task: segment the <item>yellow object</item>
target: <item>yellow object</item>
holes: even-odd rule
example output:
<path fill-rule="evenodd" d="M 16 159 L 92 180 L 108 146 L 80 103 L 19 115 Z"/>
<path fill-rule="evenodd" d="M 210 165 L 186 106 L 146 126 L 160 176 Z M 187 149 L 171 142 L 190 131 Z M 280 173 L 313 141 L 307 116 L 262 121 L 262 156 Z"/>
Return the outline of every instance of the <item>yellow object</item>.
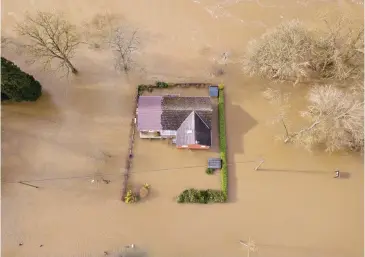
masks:
<path fill-rule="evenodd" d="M 147 190 L 148 189 L 150 188 L 150 185 L 147 183 L 145 183 L 144 186 Z"/>
<path fill-rule="evenodd" d="M 128 203 L 133 203 L 135 200 L 135 198 L 132 192 L 132 190 L 129 190 L 126 195 L 125 198 L 125 202 Z"/>
<path fill-rule="evenodd" d="M 224 88 L 224 84 L 222 83 L 221 82 L 218 86 L 219 89 L 223 89 Z"/>

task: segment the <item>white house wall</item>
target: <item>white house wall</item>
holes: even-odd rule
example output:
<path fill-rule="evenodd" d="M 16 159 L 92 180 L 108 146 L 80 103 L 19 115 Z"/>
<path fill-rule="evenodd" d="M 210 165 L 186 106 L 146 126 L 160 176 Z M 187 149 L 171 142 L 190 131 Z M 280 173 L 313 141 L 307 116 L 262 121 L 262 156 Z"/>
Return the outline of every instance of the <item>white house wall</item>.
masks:
<path fill-rule="evenodd" d="M 176 137 L 177 131 L 171 130 L 163 130 L 160 132 L 162 137 Z"/>

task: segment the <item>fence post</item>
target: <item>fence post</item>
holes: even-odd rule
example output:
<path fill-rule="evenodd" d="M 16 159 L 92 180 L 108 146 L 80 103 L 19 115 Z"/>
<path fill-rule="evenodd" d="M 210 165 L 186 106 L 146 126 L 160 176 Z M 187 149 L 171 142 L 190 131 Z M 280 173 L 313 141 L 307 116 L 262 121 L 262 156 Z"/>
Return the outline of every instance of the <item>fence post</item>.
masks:
<path fill-rule="evenodd" d="M 253 169 L 256 171 L 257 171 L 264 162 L 263 158 L 258 165 Z"/>
<path fill-rule="evenodd" d="M 33 185 L 20 181 L 18 183 L 28 186 L 33 187 L 38 189 L 40 187 Z"/>

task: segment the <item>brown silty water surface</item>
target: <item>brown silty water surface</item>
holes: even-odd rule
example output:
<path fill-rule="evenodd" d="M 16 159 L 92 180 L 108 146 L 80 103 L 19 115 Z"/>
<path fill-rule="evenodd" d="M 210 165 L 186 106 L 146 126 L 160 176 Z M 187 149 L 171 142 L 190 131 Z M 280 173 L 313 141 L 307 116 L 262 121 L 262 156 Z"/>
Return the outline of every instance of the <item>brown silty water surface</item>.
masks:
<path fill-rule="evenodd" d="M 359 156 L 339 154 L 310 153 L 274 140 L 275 135 L 282 133 L 282 128 L 267 124 L 276 111 L 263 99 L 261 93 L 268 85 L 265 81 L 243 76 L 238 63 L 248 41 L 284 20 L 299 18 L 311 26 L 318 26 L 315 19 L 319 11 L 338 10 L 363 19 L 363 4 L 355 1 L 197 1 L 180 0 L 130 1 L 35 1 L 3 0 L 2 5 L 2 33 L 14 37 L 13 24 L 23 18 L 23 11 L 49 10 L 53 9 L 63 11 L 70 21 L 80 24 L 98 13 L 108 12 L 122 15 L 124 23 L 140 29 L 142 46 L 136 60 L 141 71 L 126 76 L 116 73 L 113 67 L 113 59 L 111 53 L 81 48 L 74 59 L 75 65 L 81 72 L 78 76 L 67 79 L 42 70 L 37 65 L 27 66 L 24 58 L 10 49 L 3 49 L 3 55 L 37 78 L 45 88 L 45 94 L 37 103 L 5 104 L 2 108 L 2 256 L 20 257 L 79 256 L 100 256 L 104 250 L 115 251 L 132 242 L 153 257 L 202 256 L 246 256 L 246 250 L 238 242 L 251 236 L 256 242 L 259 252 L 250 256 L 271 257 L 315 256 L 326 257 L 359 257 L 364 255 L 363 218 L 363 159 Z M 129 124 L 132 116 L 134 90 L 137 84 L 156 81 L 202 81 L 223 82 L 226 86 L 226 100 L 230 198 L 230 203 L 222 205 L 178 205 L 173 198 L 186 187 L 219 188 L 219 176 L 209 176 L 204 173 L 207 158 L 217 154 L 212 152 L 179 151 L 165 142 L 137 140 L 131 180 L 135 183 L 150 183 L 153 192 L 146 202 L 135 205 L 125 205 L 120 201 L 121 175 L 128 146 Z M 219 56 L 226 51 L 230 54 L 224 77 L 212 78 L 210 74 Z M 292 92 L 293 109 L 298 109 L 304 104 L 305 86 L 293 89 L 291 85 L 282 84 L 285 89 Z M 335 168 L 350 173 L 349 179 L 332 179 Z M 112 181 L 109 185 L 99 182 L 89 183 L 99 172 Z M 38 189 L 12 182 L 31 179 Z M 261 157 L 266 161 L 259 172 L 253 170 Z M 293 120 L 294 127 L 300 124 Z"/>

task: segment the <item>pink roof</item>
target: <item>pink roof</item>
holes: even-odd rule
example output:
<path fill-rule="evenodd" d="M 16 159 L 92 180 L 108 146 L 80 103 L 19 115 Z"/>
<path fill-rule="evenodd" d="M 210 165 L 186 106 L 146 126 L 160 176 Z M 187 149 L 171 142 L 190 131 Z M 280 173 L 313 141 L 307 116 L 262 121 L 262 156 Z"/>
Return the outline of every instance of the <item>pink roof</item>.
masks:
<path fill-rule="evenodd" d="M 138 100 L 138 112 L 137 117 L 138 123 L 137 121 L 138 130 L 160 130 L 162 129 L 161 120 L 162 109 L 161 108 L 162 96 L 140 96 Z"/>

